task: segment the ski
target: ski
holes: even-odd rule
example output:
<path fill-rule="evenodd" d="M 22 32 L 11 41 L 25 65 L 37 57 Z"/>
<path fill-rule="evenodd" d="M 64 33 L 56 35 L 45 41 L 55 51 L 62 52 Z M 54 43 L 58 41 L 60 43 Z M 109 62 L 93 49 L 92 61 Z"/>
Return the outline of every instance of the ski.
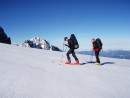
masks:
<path fill-rule="evenodd" d="M 79 66 L 77 65 L 84 65 L 88 63 L 84 62 L 77 64 L 72 63 L 68 64 L 64 64 L 66 63 L 63 61 L 60 62 L 56 61 L 52 61 L 52 63 L 56 63 L 60 65 L 70 65 L 77 66 L 75 65 Z"/>
<path fill-rule="evenodd" d="M 81 63 L 77 64 L 71 63 L 69 64 L 64 64 L 67 65 L 75 65 L 73 66 L 80 65 L 84 65 L 88 63 Z"/>

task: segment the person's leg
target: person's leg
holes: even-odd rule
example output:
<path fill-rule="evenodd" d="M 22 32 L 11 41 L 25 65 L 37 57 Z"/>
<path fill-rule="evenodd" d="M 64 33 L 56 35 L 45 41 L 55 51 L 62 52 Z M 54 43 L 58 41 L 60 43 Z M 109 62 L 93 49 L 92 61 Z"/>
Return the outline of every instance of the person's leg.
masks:
<path fill-rule="evenodd" d="M 70 61 L 70 54 L 73 52 L 71 51 L 73 50 L 69 49 L 66 55 L 67 56 L 67 60 Z"/>
<path fill-rule="evenodd" d="M 72 55 L 74 58 L 76 62 L 73 64 L 79 64 L 79 61 L 76 55 L 75 54 L 74 50 L 73 48 Z"/>
<path fill-rule="evenodd" d="M 96 51 L 95 53 L 96 59 L 96 63 L 99 63 L 100 65 L 99 53 L 99 51 Z"/>
<path fill-rule="evenodd" d="M 78 60 L 77 56 L 75 54 L 74 49 L 72 52 L 72 56 L 73 56 L 75 60 Z"/>
<path fill-rule="evenodd" d="M 70 54 L 73 52 L 71 51 L 73 50 L 69 49 L 66 55 L 67 56 L 67 60 L 69 60 L 65 63 L 67 64 L 70 64 L 71 63 Z"/>

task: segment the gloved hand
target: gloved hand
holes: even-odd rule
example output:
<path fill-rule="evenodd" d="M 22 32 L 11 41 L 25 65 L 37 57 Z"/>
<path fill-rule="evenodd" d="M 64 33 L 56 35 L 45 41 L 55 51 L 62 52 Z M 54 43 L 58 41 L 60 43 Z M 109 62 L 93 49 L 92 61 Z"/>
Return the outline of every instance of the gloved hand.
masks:
<path fill-rule="evenodd" d="M 63 45 L 67 46 L 69 45 L 65 44 Z"/>

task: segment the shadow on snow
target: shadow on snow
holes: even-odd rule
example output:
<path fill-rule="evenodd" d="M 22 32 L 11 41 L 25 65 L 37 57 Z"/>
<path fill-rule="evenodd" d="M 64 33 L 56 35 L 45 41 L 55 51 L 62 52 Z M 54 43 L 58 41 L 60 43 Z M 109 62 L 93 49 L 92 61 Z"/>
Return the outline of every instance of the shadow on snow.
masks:
<path fill-rule="evenodd" d="M 101 63 L 101 65 L 111 64 L 115 64 L 115 62 L 105 62 Z M 86 64 L 95 64 L 97 62 L 93 61 L 90 61 L 86 62 Z"/>

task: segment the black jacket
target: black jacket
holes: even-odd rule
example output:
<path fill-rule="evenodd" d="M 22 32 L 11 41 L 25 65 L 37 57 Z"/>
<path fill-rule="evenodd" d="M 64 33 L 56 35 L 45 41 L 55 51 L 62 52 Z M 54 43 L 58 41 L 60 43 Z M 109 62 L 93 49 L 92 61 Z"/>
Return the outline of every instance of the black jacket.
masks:
<path fill-rule="evenodd" d="M 73 39 L 70 38 L 68 41 L 68 47 L 72 49 L 74 49 L 74 43 Z"/>

